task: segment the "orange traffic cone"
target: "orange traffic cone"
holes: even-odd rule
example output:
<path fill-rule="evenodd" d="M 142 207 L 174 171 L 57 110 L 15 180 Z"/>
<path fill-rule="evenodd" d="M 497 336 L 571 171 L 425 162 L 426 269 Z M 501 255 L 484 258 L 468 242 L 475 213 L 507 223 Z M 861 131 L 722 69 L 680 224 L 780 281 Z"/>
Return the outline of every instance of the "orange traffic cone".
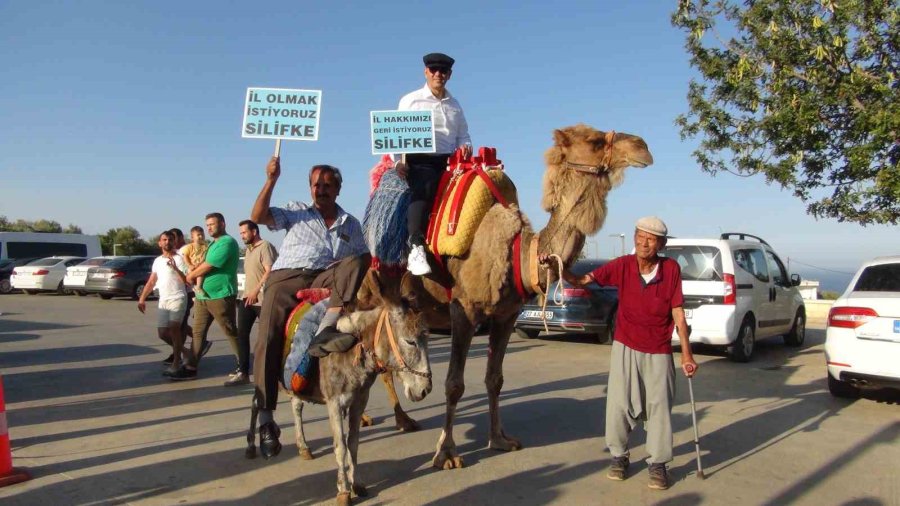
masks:
<path fill-rule="evenodd" d="M 10 485 L 31 479 L 30 474 L 25 470 L 13 468 L 10 441 L 8 433 L 8 427 L 6 415 L 2 376 L 0 376 L 0 487 Z"/>

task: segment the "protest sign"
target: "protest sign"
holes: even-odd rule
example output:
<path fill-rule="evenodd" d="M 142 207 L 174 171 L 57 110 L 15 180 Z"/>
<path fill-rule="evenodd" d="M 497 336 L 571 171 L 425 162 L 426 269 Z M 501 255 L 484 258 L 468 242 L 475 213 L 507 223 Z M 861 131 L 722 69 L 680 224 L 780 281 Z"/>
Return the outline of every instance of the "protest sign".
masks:
<path fill-rule="evenodd" d="M 423 111 L 371 111 L 371 126 L 372 154 L 377 155 L 395 153 L 434 153 L 436 149 L 434 138 L 433 118 L 432 111 L 425 110 Z"/>
<path fill-rule="evenodd" d="M 321 106 L 321 90 L 282 89 L 276 88 L 248 88 L 246 98 L 242 127 L 242 138 L 263 138 L 276 139 L 276 157 L 280 148 L 280 140 L 297 140 L 316 141 L 318 137 L 318 130 Z"/>

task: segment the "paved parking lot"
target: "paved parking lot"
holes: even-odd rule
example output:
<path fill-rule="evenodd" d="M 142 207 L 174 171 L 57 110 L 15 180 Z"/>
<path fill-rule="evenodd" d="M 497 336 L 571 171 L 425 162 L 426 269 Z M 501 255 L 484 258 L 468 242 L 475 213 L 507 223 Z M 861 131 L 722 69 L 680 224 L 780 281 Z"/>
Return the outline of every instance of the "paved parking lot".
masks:
<path fill-rule="evenodd" d="M 787 349 L 777 341 L 761 343 L 756 361 L 738 365 L 707 349 L 696 355 L 701 368 L 694 382 L 706 480 L 697 480 L 686 380 L 680 377 L 673 420 L 676 444 L 672 488 L 664 492 L 648 490 L 642 432 L 636 433 L 630 479 L 618 484 L 604 478 L 609 458 L 602 439 L 609 346 L 593 344 L 575 335 L 528 341 L 513 337 L 506 360 L 502 412 L 506 432 L 523 440 L 524 450 L 502 454 L 486 449 L 487 409 L 483 380 L 487 341 L 476 337 L 467 367 L 467 389 L 457 417 L 456 438 L 467 468 L 442 472 L 431 468 L 430 461 L 441 427 L 449 338 L 435 335 L 430 349 L 437 382 L 434 392 L 419 404 L 403 403 L 424 428 L 416 434 L 395 432 L 390 408 L 379 381 L 373 388 L 368 410 L 377 424 L 362 431 L 359 476 L 369 487 L 370 497 L 355 500 L 362 504 L 618 504 L 900 504 L 900 395 L 887 391 L 856 401 L 835 400 L 827 393 L 822 345 L 824 335 L 819 324 L 801 350 Z M 210 337 L 215 343 L 195 382 L 171 383 L 160 376 L 162 359 L 169 353 L 155 337 L 155 306 L 142 316 L 133 301 L 50 295 L 0 295 L 0 359 L 15 466 L 30 468 L 34 480 L 0 489 L 2 504 L 312 504 L 332 502 L 335 492 L 335 466 L 325 408 L 307 407 L 307 435 L 316 459 L 302 462 L 294 450 L 289 404 L 282 399 L 275 417 L 283 429 L 284 452 L 272 461 L 243 459 L 251 387 L 227 389 L 220 384 L 234 365 L 226 339 L 215 326 Z"/>

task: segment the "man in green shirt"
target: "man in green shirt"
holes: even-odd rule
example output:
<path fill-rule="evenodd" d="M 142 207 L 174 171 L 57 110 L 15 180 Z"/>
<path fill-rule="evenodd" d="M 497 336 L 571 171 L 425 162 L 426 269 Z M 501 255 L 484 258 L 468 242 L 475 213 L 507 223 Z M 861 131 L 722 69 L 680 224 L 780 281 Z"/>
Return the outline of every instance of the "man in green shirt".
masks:
<path fill-rule="evenodd" d="M 203 276 L 202 294 L 198 291 L 195 298 L 192 350 L 192 360 L 173 375 L 173 379 L 187 380 L 196 378 L 201 352 L 213 319 L 218 323 L 227 337 L 237 361 L 238 355 L 236 317 L 237 273 L 239 258 L 239 247 L 235 239 L 226 234 L 224 216 L 216 212 L 206 215 L 207 232 L 214 240 L 209 246 L 204 262 L 189 272 L 186 277 L 188 284 L 192 284 L 196 278 Z"/>

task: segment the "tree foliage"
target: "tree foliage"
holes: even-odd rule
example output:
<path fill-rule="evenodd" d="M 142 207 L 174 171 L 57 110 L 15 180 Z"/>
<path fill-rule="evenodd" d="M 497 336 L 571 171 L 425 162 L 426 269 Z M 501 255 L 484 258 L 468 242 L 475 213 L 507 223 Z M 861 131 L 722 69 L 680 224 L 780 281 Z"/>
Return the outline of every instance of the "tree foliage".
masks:
<path fill-rule="evenodd" d="M 103 255 L 142 255 L 158 253 L 159 250 L 156 241 L 147 241 L 141 238 L 139 232 L 133 227 L 128 226 L 126 227 L 114 228 L 110 229 L 104 234 L 99 236 Z"/>
<path fill-rule="evenodd" d="M 690 81 L 688 95 L 689 112 L 675 119 L 683 138 L 701 137 L 699 147 L 693 154 L 701 169 L 711 174 L 726 171 L 745 176 L 758 174 L 789 189 L 807 204 L 808 214 L 861 224 L 896 223 L 900 220 L 900 105 L 898 101 L 898 67 L 900 63 L 900 9 L 896 0 L 750 0 L 740 3 L 729 0 L 681 0 L 671 22 L 686 32 L 686 48 L 702 79 Z"/>
<path fill-rule="evenodd" d="M 67 233 L 82 234 L 81 228 L 71 223 L 64 229 L 61 224 L 55 221 L 42 219 L 34 221 L 19 219 L 14 222 L 9 221 L 6 216 L 0 216 L 0 231 L 21 232 Z"/>

